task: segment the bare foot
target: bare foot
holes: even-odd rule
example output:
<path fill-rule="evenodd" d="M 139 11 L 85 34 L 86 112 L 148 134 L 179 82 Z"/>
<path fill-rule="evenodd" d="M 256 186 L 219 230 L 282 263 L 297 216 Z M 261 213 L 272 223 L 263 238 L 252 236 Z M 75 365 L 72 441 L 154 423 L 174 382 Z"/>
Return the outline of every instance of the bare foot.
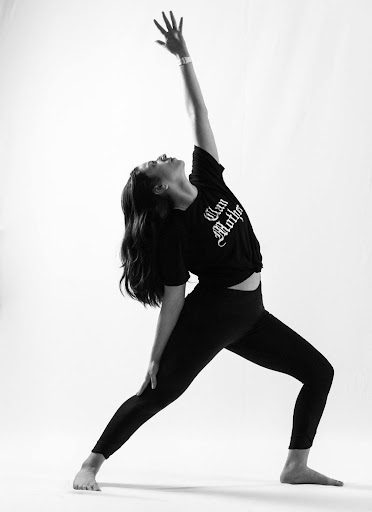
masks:
<path fill-rule="evenodd" d="M 284 468 L 280 476 L 280 483 L 299 484 L 316 484 L 325 485 L 344 486 L 343 482 L 335 479 L 330 478 L 306 466 L 301 467 L 297 466 L 292 468 Z"/>
<path fill-rule="evenodd" d="M 86 467 L 82 467 L 75 477 L 73 484 L 73 488 L 79 490 L 90 490 L 101 491 L 95 479 L 96 474 L 96 470 L 94 468 Z"/>

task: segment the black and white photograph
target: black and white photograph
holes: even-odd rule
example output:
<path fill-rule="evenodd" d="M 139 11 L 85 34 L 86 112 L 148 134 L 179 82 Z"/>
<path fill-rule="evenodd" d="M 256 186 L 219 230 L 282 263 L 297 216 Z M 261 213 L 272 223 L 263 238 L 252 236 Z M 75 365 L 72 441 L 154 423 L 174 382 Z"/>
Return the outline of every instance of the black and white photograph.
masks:
<path fill-rule="evenodd" d="M 372 512 L 372 24 L 371 0 L 287 0 L 177 1 L 164 4 L 157 0 L 0 0 L 0 250 L 1 428 L 2 450 L 0 507 L 3 512 L 117 512 L 279 512 Z"/>

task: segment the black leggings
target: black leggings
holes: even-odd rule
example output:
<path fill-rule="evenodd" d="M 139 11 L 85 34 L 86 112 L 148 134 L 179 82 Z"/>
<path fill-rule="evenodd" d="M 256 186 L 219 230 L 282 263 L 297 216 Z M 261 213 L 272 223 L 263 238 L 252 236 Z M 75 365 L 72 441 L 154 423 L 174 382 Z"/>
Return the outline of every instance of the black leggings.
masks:
<path fill-rule="evenodd" d="M 186 296 L 183 308 L 163 352 L 159 365 L 156 388 L 152 390 L 150 381 L 140 396 L 134 395 L 127 399 L 118 409 L 108 424 L 91 452 L 103 454 L 106 459 L 119 449 L 138 428 L 154 415 L 178 398 L 188 387 L 202 369 L 224 348 L 233 352 L 246 359 L 264 367 L 291 375 L 303 383 L 295 404 L 293 418 L 293 425 L 289 449 L 306 449 L 311 447 L 324 409 L 333 379 L 334 369 L 327 359 L 311 344 L 265 309 L 262 300 L 262 282 L 255 291 L 248 291 L 225 288 L 215 291 L 204 289 L 198 284 L 191 293 Z"/>

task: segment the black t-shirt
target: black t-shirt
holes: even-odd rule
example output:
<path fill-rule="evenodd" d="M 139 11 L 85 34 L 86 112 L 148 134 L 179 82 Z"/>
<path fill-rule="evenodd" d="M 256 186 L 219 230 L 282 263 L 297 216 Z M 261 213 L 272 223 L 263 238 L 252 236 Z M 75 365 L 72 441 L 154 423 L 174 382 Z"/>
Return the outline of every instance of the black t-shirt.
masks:
<path fill-rule="evenodd" d="M 215 160 L 213 156 L 203 149 L 194 145 L 192 169 L 189 180 L 198 190 L 198 195 L 186 210 L 173 209 L 165 221 L 160 246 L 160 272 L 165 285 L 179 285 L 185 283 L 190 277 L 189 271 L 198 276 L 200 285 L 210 288 L 223 288 L 235 285 L 263 268 L 260 247 L 247 214 L 239 201 L 226 184 L 222 174 L 225 168 Z"/>

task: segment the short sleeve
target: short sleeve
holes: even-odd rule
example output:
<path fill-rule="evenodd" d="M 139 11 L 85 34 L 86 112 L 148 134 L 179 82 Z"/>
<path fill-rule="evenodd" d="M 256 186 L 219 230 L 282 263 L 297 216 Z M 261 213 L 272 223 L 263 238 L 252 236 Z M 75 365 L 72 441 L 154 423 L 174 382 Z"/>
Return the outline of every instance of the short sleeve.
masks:
<path fill-rule="evenodd" d="M 162 280 L 165 285 L 174 286 L 180 285 L 188 281 L 190 277 L 190 274 L 187 269 L 184 256 L 184 242 L 181 233 L 173 223 L 169 222 L 161 235 L 159 257 L 159 268 Z"/>
<path fill-rule="evenodd" d="M 223 182 L 222 174 L 225 168 L 222 164 L 218 163 L 214 157 L 208 152 L 202 148 L 196 145 L 194 145 L 193 155 L 192 160 L 192 176 L 203 180 L 215 182 L 219 183 Z"/>

